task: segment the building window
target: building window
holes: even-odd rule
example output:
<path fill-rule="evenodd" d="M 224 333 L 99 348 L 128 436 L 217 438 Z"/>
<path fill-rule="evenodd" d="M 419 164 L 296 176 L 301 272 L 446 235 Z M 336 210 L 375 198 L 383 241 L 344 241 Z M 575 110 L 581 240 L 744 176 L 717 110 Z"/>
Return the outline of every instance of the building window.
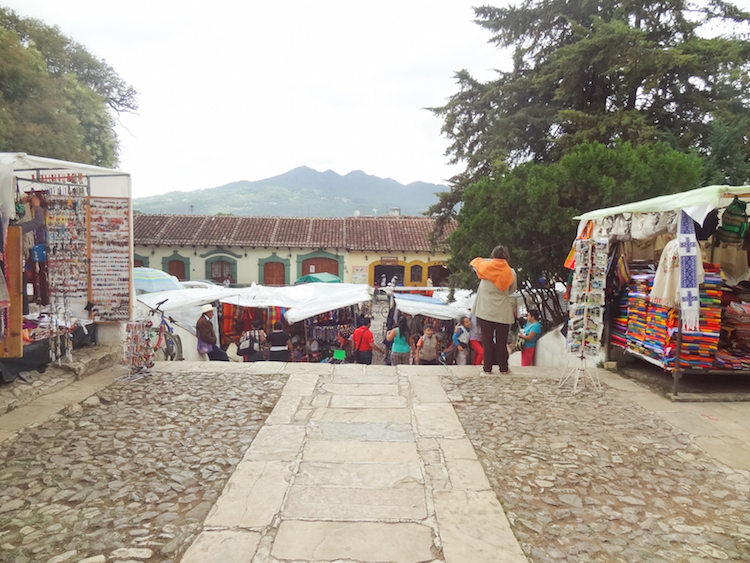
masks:
<path fill-rule="evenodd" d="M 217 260 L 211 263 L 211 273 L 210 277 L 212 281 L 219 283 L 223 282 L 227 279 L 231 279 L 233 268 L 232 264 L 224 260 Z"/>
<path fill-rule="evenodd" d="M 418 265 L 415 265 L 410 267 L 410 279 L 411 283 L 416 283 L 421 285 L 422 282 L 423 270 L 422 266 Z"/>
<path fill-rule="evenodd" d="M 170 260 L 168 263 L 168 270 L 167 270 L 170 275 L 175 276 L 178 280 L 182 281 L 186 281 L 185 272 L 185 263 L 181 260 Z"/>
<path fill-rule="evenodd" d="M 144 265 L 143 261 L 138 259 L 134 259 L 134 267 L 143 267 Z"/>

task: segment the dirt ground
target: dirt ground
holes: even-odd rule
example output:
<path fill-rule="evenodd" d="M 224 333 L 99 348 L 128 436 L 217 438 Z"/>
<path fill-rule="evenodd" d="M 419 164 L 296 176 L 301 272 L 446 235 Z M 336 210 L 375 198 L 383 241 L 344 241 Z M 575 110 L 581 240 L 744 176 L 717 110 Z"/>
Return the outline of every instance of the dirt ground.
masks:
<path fill-rule="evenodd" d="M 735 375 L 702 374 L 698 375 L 683 375 L 679 382 L 678 395 L 696 394 L 726 393 L 735 394 L 739 398 L 750 401 L 750 372 L 740 372 Z M 624 377 L 637 381 L 645 387 L 664 396 L 668 393 L 672 393 L 674 382 L 672 373 L 666 372 L 658 367 L 631 356 L 625 355 L 617 360 L 618 367 L 617 373 Z"/>

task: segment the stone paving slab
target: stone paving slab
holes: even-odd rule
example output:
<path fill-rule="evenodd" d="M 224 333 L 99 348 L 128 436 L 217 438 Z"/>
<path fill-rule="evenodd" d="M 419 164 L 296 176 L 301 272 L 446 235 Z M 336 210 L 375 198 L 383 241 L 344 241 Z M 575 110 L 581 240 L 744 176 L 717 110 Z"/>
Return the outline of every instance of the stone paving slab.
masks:
<path fill-rule="evenodd" d="M 246 561 L 250 561 L 255 554 L 261 538 L 260 534 L 256 532 L 225 530 L 205 531 L 201 533 L 182 558 L 181 563 L 222 563 Z"/>
<path fill-rule="evenodd" d="M 315 374 L 301 373 L 294 373 L 289 376 L 289 380 L 283 391 L 282 396 L 300 396 L 307 397 L 312 395 L 320 375 Z"/>
<path fill-rule="evenodd" d="M 344 487 L 333 487 L 329 488 L 292 486 L 283 509 L 283 517 L 291 519 L 362 521 L 421 521 L 427 517 L 424 489 L 420 486 L 373 489 L 352 489 Z"/>
<path fill-rule="evenodd" d="M 379 463 L 375 462 L 365 463 L 340 463 L 302 462 L 295 478 L 295 486 L 333 486 L 359 489 L 366 488 L 395 488 L 424 483 L 420 466 L 418 462 L 390 463 Z"/>
<path fill-rule="evenodd" d="M 435 509 L 446 563 L 526 563 L 527 560 L 507 524 L 507 519 L 497 498 L 493 491 L 435 491 L 434 495 Z"/>
<path fill-rule="evenodd" d="M 405 397 L 401 396 L 376 397 L 360 396 L 342 396 L 334 395 L 331 399 L 330 406 L 334 408 L 404 408 L 408 405 Z"/>
<path fill-rule="evenodd" d="M 271 554 L 280 559 L 315 562 L 320 561 L 351 560 L 378 563 L 416 563 L 432 560 L 432 530 L 427 526 L 411 523 L 324 522 L 308 522 L 288 520 L 281 523 Z"/>
<path fill-rule="evenodd" d="M 372 422 L 362 423 L 358 422 L 336 423 L 315 422 L 309 424 L 308 431 L 309 439 L 342 440 L 373 441 L 394 441 L 409 442 L 415 440 L 411 424 L 384 422 Z"/>
<path fill-rule="evenodd" d="M 317 408 L 312 415 L 311 420 L 320 422 L 353 423 L 363 423 L 367 422 L 376 423 L 392 423 L 411 424 L 411 414 L 410 410 L 406 408 L 396 409 L 386 409 L 370 408 L 366 409 L 324 408 Z"/>
<path fill-rule="evenodd" d="M 263 528 L 271 524 L 282 503 L 292 477 L 292 467 L 289 462 L 277 461 L 242 461 L 227 483 L 222 494 L 211 510 L 204 524 L 209 527 Z"/>
<path fill-rule="evenodd" d="M 344 462 L 359 463 L 363 462 L 406 463 L 417 462 L 419 458 L 416 446 L 413 442 L 379 442 L 373 441 L 369 442 L 322 440 L 310 440 L 306 442 L 303 452 L 302 458 L 307 461 L 324 461 L 344 463 Z"/>
<path fill-rule="evenodd" d="M 326 383 L 321 386 L 323 391 L 336 395 L 371 396 L 395 396 L 399 394 L 399 387 L 395 384 L 372 384 L 356 383 L 352 384 L 348 383 Z"/>
<path fill-rule="evenodd" d="M 367 373 L 362 372 L 350 374 L 350 373 L 343 374 L 336 370 L 330 381 L 335 384 L 362 384 L 385 385 L 397 385 L 399 379 L 392 367 L 390 373 L 372 374 L 368 371 Z"/>
<path fill-rule="evenodd" d="M 411 378 L 413 392 L 415 402 L 422 403 L 449 403 L 448 397 L 440 384 L 438 376 L 420 375 L 416 375 Z"/>
<path fill-rule="evenodd" d="M 289 461 L 295 459 L 302 445 L 305 435 L 305 427 L 293 426 L 274 425 L 276 426 L 264 426 L 258 433 L 245 455 L 245 460 L 252 461 Z"/>
<path fill-rule="evenodd" d="M 429 404 L 414 404 L 413 409 L 416 420 L 417 429 L 420 436 L 435 436 L 461 438 L 465 436 L 465 432 L 452 407 L 449 403 L 433 403 Z"/>

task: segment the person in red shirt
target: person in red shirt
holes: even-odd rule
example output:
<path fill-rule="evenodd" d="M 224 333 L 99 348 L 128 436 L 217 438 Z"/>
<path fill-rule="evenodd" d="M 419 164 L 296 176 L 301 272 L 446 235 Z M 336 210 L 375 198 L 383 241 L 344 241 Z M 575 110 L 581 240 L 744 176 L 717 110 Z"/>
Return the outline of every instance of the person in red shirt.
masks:
<path fill-rule="evenodd" d="M 382 353 L 384 351 L 374 343 L 374 337 L 370 329 L 371 320 L 365 317 L 362 321 L 362 325 L 355 330 L 352 337 L 355 363 L 366 364 L 372 364 L 372 350 L 374 349 Z"/>

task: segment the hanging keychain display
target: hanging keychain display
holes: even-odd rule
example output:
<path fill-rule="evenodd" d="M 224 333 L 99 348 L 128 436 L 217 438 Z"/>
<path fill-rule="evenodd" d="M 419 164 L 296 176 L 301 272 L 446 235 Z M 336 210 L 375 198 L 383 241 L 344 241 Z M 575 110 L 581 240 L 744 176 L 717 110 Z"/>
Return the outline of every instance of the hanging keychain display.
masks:
<path fill-rule="evenodd" d="M 118 198 L 91 197 L 89 201 L 90 251 L 91 260 L 90 267 L 91 278 L 89 300 L 96 308 L 94 319 L 98 321 L 127 321 L 130 317 L 130 260 L 129 217 L 130 203 L 128 199 Z"/>

